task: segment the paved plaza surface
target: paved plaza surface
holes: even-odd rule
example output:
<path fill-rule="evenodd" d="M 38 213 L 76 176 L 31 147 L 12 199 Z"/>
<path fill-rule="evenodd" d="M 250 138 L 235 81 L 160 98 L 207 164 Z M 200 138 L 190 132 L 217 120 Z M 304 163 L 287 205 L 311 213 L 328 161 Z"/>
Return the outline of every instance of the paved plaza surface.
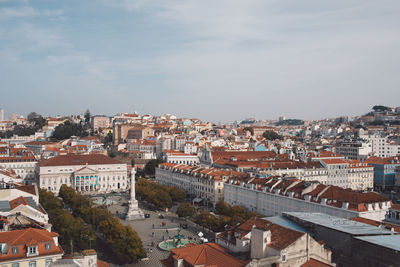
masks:
<path fill-rule="evenodd" d="M 139 202 L 139 206 L 145 214 L 150 214 L 150 218 L 128 222 L 123 219 L 123 216 L 126 212 L 127 208 L 126 204 L 128 200 L 128 195 L 124 195 L 122 196 L 110 196 L 118 204 L 112 204 L 107 207 L 112 213 L 120 218 L 122 223 L 126 225 L 131 225 L 134 230 L 138 233 L 142 240 L 148 259 L 134 264 L 129 264 L 124 266 L 133 266 L 137 267 L 148 266 L 162 266 L 159 260 L 167 258 L 170 252 L 159 249 L 158 244 L 164 240 L 169 239 L 168 236 L 172 237 L 178 234 L 178 229 L 180 229 L 180 233 L 195 243 L 199 244 L 200 240 L 198 234 L 199 232 L 203 232 L 210 242 L 214 240 L 214 234 L 203 228 L 198 226 L 192 222 L 178 217 L 173 211 L 176 211 L 176 206 L 171 209 L 171 212 L 150 211 L 142 202 Z M 182 224 L 186 224 L 188 225 L 187 229 L 183 229 L 179 226 Z M 160 215 L 164 216 L 166 218 L 159 218 Z M 110 266 L 118 266 L 116 265 L 110 264 Z"/>

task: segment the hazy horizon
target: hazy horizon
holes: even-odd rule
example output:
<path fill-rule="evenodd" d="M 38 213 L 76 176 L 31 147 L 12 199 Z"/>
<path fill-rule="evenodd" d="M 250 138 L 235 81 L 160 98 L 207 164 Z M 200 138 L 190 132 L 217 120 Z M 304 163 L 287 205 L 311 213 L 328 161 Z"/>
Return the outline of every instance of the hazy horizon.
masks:
<path fill-rule="evenodd" d="M 94 114 L 114 115 L 121 112 L 157 115 L 168 113 L 181 117 L 198 118 L 205 121 L 228 122 L 253 117 L 259 120 L 273 120 L 279 117 L 310 120 L 366 114 L 375 105 L 398 106 L 400 77 L 400 55 L 398 51 L 400 44 L 400 2 L 392 0 L 375 1 L 369 0 L 313 0 L 302 2 L 291 0 L 258 0 L 240 1 L 236 0 L 204 1 L 121 0 L 59 1 L 0 0 L 0 64 L 1 96 L 0 107 L 7 113 L 18 113 L 24 115 L 32 111 L 45 115 L 65 115 L 81 113 L 88 109 Z"/>

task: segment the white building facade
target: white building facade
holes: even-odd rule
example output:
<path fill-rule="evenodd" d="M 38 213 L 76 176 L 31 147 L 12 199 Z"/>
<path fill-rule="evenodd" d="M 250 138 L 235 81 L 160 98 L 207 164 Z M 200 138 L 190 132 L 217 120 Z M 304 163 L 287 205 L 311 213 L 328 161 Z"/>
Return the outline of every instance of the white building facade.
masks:
<path fill-rule="evenodd" d="M 39 187 L 57 194 L 62 184 L 69 186 L 80 192 L 92 194 L 125 191 L 128 187 L 128 173 L 127 164 L 119 162 L 116 160 L 100 154 L 84 155 L 74 155 L 70 154 L 66 155 L 57 156 L 47 160 L 41 161 L 36 168 L 37 180 Z"/>
<path fill-rule="evenodd" d="M 33 155 L 29 155 L 25 156 L 14 156 L 0 157 L 0 167 L 6 169 L 13 169 L 17 176 L 23 179 L 26 183 L 30 183 L 34 180 L 34 176 L 35 168 L 37 164 L 37 161 Z"/>
<path fill-rule="evenodd" d="M 375 156 L 380 157 L 390 157 L 397 156 L 400 152 L 400 145 L 393 143 L 389 142 L 387 136 L 384 136 L 380 134 L 373 134 L 371 135 L 367 135 L 359 136 L 362 138 L 366 140 L 370 143 L 372 150 L 372 152 Z"/>
<path fill-rule="evenodd" d="M 224 195 L 223 191 L 224 187 L 224 182 L 226 181 L 234 175 L 239 175 L 240 173 L 213 168 L 202 168 L 178 164 L 166 163 L 161 163 L 156 170 L 156 181 L 160 184 L 177 187 L 183 189 L 188 194 L 194 197 L 203 199 L 207 203 L 211 203 L 214 205 L 220 200 L 222 200 Z"/>
<path fill-rule="evenodd" d="M 164 151 L 164 155 L 163 158 L 166 162 L 171 163 L 178 164 L 191 165 L 195 165 L 199 164 L 199 159 L 197 155 L 187 154 L 177 151 Z"/>
<path fill-rule="evenodd" d="M 380 221 L 384 219 L 387 212 L 391 205 L 389 200 L 375 193 L 360 193 L 334 186 L 327 186 L 320 184 L 312 184 L 294 179 L 286 181 L 282 179 L 273 178 L 269 179 L 262 178 L 261 182 L 255 179 L 248 183 L 240 182 L 230 181 L 224 185 L 224 200 L 231 205 L 239 205 L 244 207 L 251 211 L 255 211 L 267 216 L 279 215 L 283 212 L 287 211 L 312 212 L 318 212 L 340 217 L 345 218 L 350 218 L 358 216 L 374 220 Z M 341 195 L 341 198 L 336 197 Z"/>

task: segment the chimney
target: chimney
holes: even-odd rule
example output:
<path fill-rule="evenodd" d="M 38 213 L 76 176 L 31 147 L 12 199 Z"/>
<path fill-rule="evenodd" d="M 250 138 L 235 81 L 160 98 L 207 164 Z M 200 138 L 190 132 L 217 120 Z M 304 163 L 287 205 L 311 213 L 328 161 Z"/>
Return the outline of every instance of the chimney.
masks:
<path fill-rule="evenodd" d="M 267 244 L 271 243 L 272 239 L 272 234 L 270 230 L 266 231 L 265 243 Z"/>
<path fill-rule="evenodd" d="M 174 267 L 182 267 L 183 265 L 183 259 L 178 259 L 174 258 Z"/>
<path fill-rule="evenodd" d="M 271 243 L 271 231 L 268 230 L 266 231 L 256 228 L 252 228 L 251 233 L 250 241 L 251 245 L 250 251 L 250 255 L 252 259 L 258 259 L 265 258 L 268 253 L 268 248 L 269 250 L 268 244 Z"/>

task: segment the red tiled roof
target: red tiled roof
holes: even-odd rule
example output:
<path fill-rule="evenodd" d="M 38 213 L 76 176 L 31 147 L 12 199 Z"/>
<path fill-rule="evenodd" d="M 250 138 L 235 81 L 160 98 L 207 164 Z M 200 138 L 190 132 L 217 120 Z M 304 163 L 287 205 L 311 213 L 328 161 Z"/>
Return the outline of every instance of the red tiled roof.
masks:
<path fill-rule="evenodd" d="M 365 192 L 363 193 L 350 190 L 346 190 L 340 187 L 336 186 L 329 186 L 329 188 L 319 197 L 329 199 L 338 200 L 342 202 L 355 203 L 355 204 L 366 203 L 370 203 L 383 202 L 388 201 L 388 199 L 381 195 L 377 193 L 373 192 Z"/>
<path fill-rule="evenodd" d="M 250 184 L 260 185 L 265 187 L 266 192 L 269 192 L 272 187 L 281 190 L 280 194 L 288 196 L 287 192 L 291 192 L 295 193 L 293 197 L 300 199 L 304 199 L 305 194 L 314 197 L 318 197 L 317 199 L 313 199 L 310 201 L 320 203 L 323 197 L 327 199 L 326 205 L 341 207 L 344 202 L 349 203 L 348 209 L 360 211 L 366 211 L 369 207 L 365 204 L 374 203 L 378 203 L 380 206 L 382 202 L 388 202 L 390 200 L 375 192 L 357 192 L 350 189 L 344 189 L 341 187 L 329 185 L 315 184 L 311 185 L 307 182 L 296 179 L 286 178 L 295 182 L 289 182 L 279 177 L 269 177 L 267 178 L 252 178 L 245 180 L 245 187 L 249 187 Z M 236 179 L 233 185 L 242 186 L 239 182 L 242 179 Z M 261 187 L 259 186 L 255 189 L 261 189 Z M 372 208 L 374 208 L 373 204 Z"/>
<path fill-rule="evenodd" d="M 199 266 L 232 267 L 243 267 L 248 263 L 239 260 L 227 253 L 230 251 L 214 243 L 207 243 L 198 245 L 190 244 L 182 248 L 172 249 L 171 253 L 167 259 L 161 260 L 162 264 L 167 267 L 174 267 L 174 259 L 183 259 L 184 263 L 184 266 Z"/>
<path fill-rule="evenodd" d="M 0 233 L 0 243 L 7 243 L 10 248 L 7 253 L 0 254 L 0 262 L 11 260 L 28 258 L 27 256 L 27 246 L 32 245 L 37 245 L 38 257 L 48 255 L 58 255 L 64 253 L 60 245 L 56 246 L 54 242 L 53 237 L 58 237 L 58 233 L 50 232 L 46 230 L 31 228 L 26 229 L 9 231 Z M 11 247 L 18 247 L 18 253 L 14 254 L 13 255 Z M 45 245 L 46 243 L 51 243 L 51 248 L 46 250 Z M 33 258 L 35 257 L 28 257 Z"/>
<path fill-rule="evenodd" d="M 400 210 L 400 205 L 392 204 L 390 209 L 396 210 Z"/>
<path fill-rule="evenodd" d="M 396 156 L 392 157 L 388 157 L 384 158 L 376 157 L 372 157 L 368 158 L 365 162 L 371 164 L 400 164 L 400 156 Z"/>
<path fill-rule="evenodd" d="M 101 154 L 78 155 L 76 154 L 68 154 L 66 155 L 61 155 L 45 160 L 39 162 L 38 165 L 42 167 L 53 166 L 57 166 L 80 165 L 84 165 L 88 164 L 89 165 L 112 164 L 122 164 L 121 162 L 117 160 Z"/>
<path fill-rule="evenodd" d="M 109 264 L 106 262 L 102 261 L 98 259 L 97 262 L 97 267 L 109 267 Z"/>
<path fill-rule="evenodd" d="M 333 267 L 334 265 L 327 264 L 320 261 L 316 260 L 312 258 L 309 259 L 309 260 L 300 266 L 301 267 Z"/>
<path fill-rule="evenodd" d="M 81 140 L 98 140 L 100 139 L 96 136 L 90 136 L 86 137 L 80 137 Z"/>
<path fill-rule="evenodd" d="M 321 190 L 323 190 L 328 186 L 326 186 L 322 184 L 318 184 L 311 192 L 306 193 L 306 195 L 309 195 L 314 197 L 318 196 L 319 193 L 323 191 Z"/>
<path fill-rule="evenodd" d="M 19 206 L 20 205 L 29 205 L 25 198 L 21 196 L 22 197 L 19 197 L 10 201 L 9 202 L 10 208 L 13 209 Z"/>
<path fill-rule="evenodd" d="M 287 247 L 304 235 L 306 233 L 299 232 L 273 223 L 265 219 L 257 218 L 251 218 L 242 224 L 220 234 L 219 236 L 232 241 L 232 238 L 227 238 L 228 234 L 229 235 L 234 238 L 234 233 L 239 233 L 241 238 L 247 235 L 252 230 L 254 226 L 259 229 L 266 231 L 268 230 L 271 231 L 271 242 L 267 244 L 267 245 L 279 250 L 285 249 Z"/>
<path fill-rule="evenodd" d="M 57 142 L 41 141 L 31 141 L 23 144 L 26 145 L 36 145 L 34 146 L 39 145 L 55 145 L 59 144 Z"/>
<path fill-rule="evenodd" d="M 348 164 L 345 160 L 341 159 L 320 159 L 320 161 L 324 162 L 326 164 Z"/>
<path fill-rule="evenodd" d="M 214 151 L 213 150 L 212 155 L 214 161 L 220 159 L 229 159 L 229 160 L 233 157 L 234 157 L 238 160 L 259 159 L 270 158 L 274 158 L 276 157 L 276 153 L 272 151 Z"/>
<path fill-rule="evenodd" d="M 22 186 L 16 187 L 16 189 L 26 192 L 33 195 L 36 195 L 36 192 L 35 185 L 26 185 Z"/>

